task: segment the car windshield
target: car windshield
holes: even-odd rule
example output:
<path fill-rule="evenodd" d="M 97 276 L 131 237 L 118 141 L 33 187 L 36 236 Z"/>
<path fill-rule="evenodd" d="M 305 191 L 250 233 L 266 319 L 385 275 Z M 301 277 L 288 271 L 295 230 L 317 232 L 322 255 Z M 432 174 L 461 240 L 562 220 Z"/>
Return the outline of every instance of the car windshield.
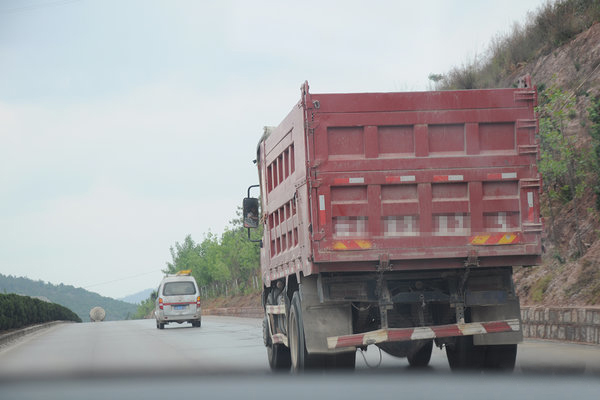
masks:
<path fill-rule="evenodd" d="M 192 295 L 196 293 L 196 291 L 193 282 L 170 282 L 165 284 L 163 291 L 163 295 L 167 296 L 180 295 Z"/>

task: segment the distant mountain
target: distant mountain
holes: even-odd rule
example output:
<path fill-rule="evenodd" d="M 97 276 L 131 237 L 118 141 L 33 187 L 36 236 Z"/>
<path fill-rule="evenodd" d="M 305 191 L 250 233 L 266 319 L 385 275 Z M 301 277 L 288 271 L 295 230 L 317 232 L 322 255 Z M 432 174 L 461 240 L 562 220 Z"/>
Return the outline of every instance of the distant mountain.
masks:
<path fill-rule="evenodd" d="M 139 304 L 144 300 L 148 299 L 149 298 L 151 294 L 155 289 L 150 288 L 118 299 L 120 300 L 129 303 L 135 304 Z"/>
<path fill-rule="evenodd" d="M 40 280 L 36 281 L 22 277 L 7 276 L 0 274 L 0 293 L 12 293 L 29 296 L 42 296 L 53 302 L 64 306 L 70 309 L 78 315 L 82 321 L 89 321 L 89 313 L 92 308 L 96 306 L 102 307 L 106 312 L 106 320 L 123 320 L 131 317 L 137 312 L 137 305 L 102 296 L 96 293 L 90 292 L 84 289 L 62 284 L 54 285 Z"/>

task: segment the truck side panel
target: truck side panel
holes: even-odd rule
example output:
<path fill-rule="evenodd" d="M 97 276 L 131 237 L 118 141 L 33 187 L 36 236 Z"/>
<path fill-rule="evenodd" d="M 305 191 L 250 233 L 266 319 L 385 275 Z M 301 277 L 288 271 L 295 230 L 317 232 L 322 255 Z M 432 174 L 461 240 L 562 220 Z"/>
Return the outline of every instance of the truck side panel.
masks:
<path fill-rule="evenodd" d="M 264 283 L 269 286 L 271 281 L 302 271 L 308 275 L 312 273 L 311 263 L 307 262 L 312 251 L 310 235 L 310 205 L 307 186 L 306 169 L 307 165 L 304 109 L 299 102 L 277 128 L 269 129 L 269 133 L 259 144 L 258 165 L 261 183 L 262 212 L 265 226 L 261 256 L 261 263 Z"/>

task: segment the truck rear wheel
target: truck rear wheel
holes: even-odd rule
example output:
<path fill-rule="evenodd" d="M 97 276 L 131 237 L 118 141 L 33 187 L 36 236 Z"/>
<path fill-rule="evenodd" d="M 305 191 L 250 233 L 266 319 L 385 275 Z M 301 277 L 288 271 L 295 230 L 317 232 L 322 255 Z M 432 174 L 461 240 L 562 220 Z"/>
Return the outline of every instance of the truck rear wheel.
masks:
<path fill-rule="evenodd" d="M 454 345 L 446 345 L 446 352 L 450 368 L 454 371 L 467 370 L 479 370 L 483 368 L 485 359 L 486 346 L 473 346 L 473 336 L 464 336 L 460 337 L 457 337 Z"/>
<path fill-rule="evenodd" d="M 507 345 L 491 345 L 487 346 L 484 365 L 486 369 L 489 369 L 508 372 L 514 370 L 517 352 L 517 344 L 511 344 Z"/>
<path fill-rule="evenodd" d="M 293 372 L 300 373 L 308 369 L 323 367 L 325 363 L 325 356 L 321 355 L 312 355 L 307 352 L 305 341 L 301 303 L 299 293 L 295 292 L 292 298 L 288 323 L 288 336 L 289 348 L 291 355 L 291 367 Z"/>
<path fill-rule="evenodd" d="M 267 348 L 267 355 L 270 368 L 274 371 L 280 371 L 289 370 L 291 365 L 290 355 L 290 351 L 287 347 L 282 344 L 273 344 L 271 339 L 267 320 L 268 316 L 265 314 L 263 321 L 263 334 L 265 345 Z"/>
<path fill-rule="evenodd" d="M 282 344 L 272 344 L 267 347 L 267 352 L 269 363 L 270 368 L 275 371 L 280 371 L 289 370 L 291 365 L 290 354 L 290 350 Z"/>
<path fill-rule="evenodd" d="M 356 352 L 354 351 L 352 352 L 347 352 L 331 355 L 326 356 L 327 358 L 326 363 L 328 368 L 332 369 L 347 370 L 354 370 L 355 366 L 356 358 Z"/>
<path fill-rule="evenodd" d="M 410 367 L 420 368 L 425 367 L 429 364 L 431 358 L 433 346 L 433 341 L 431 340 L 425 344 L 420 347 L 417 351 L 408 353 L 407 357 Z"/>

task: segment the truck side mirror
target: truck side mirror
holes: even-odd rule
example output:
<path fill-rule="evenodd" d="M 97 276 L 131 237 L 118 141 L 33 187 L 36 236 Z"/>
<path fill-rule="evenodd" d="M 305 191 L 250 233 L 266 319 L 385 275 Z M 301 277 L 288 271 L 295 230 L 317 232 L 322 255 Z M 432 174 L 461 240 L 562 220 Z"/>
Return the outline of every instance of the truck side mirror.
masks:
<path fill-rule="evenodd" d="M 243 224 L 244 228 L 258 228 L 259 224 L 258 198 L 248 198 L 243 198 Z"/>

